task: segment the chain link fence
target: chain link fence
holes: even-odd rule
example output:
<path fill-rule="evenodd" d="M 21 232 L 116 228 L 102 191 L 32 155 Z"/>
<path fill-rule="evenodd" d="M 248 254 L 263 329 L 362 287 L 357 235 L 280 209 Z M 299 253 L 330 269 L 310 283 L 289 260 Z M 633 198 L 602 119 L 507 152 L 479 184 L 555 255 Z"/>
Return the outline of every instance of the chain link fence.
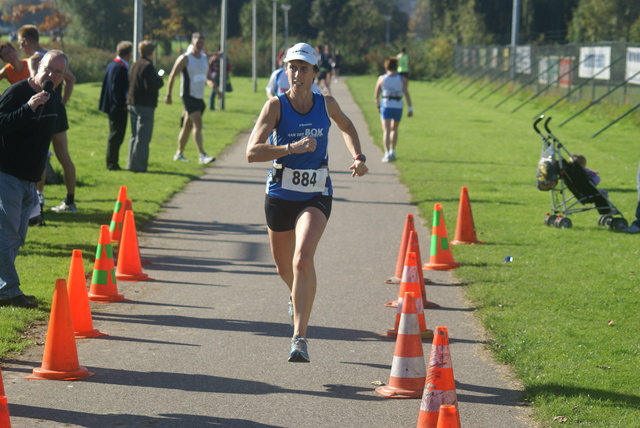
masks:
<path fill-rule="evenodd" d="M 470 96 L 483 100 L 500 91 L 505 95 L 496 106 L 496 108 L 523 91 L 527 96 L 519 96 L 520 104 L 512 110 L 517 110 L 539 96 L 549 97 L 556 100 L 538 114 L 542 114 L 562 102 L 586 102 L 586 106 L 567 121 L 596 104 L 604 102 L 620 106 L 627 105 L 632 106 L 626 113 L 615 120 L 612 124 L 630 114 L 636 114 L 640 106 L 640 43 L 601 43 L 537 46 L 528 45 L 514 46 L 488 46 L 454 47 L 454 75 L 465 77 L 455 83 L 461 93 L 471 87 Z"/>

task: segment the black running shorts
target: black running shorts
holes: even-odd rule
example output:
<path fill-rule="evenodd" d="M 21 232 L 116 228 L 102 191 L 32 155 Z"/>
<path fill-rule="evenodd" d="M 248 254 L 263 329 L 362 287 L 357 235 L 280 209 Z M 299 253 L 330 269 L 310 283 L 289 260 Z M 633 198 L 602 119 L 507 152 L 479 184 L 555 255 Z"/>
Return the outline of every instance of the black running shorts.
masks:
<path fill-rule="evenodd" d="M 189 114 L 199 111 L 204 114 L 205 106 L 205 102 L 201 99 L 195 98 L 189 95 L 183 95 L 182 98 L 185 109 Z"/>
<path fill-rule="evenodd" d="M 267 195 L 265 199 L 265 211 L 267 224 L 270 229 L 275 232 L 283 232 L 295 229 L 297 219 L 304 210 L 309 207 L 314 207 L 318 209 L 325 215 L 328 221 L 330 216 L 332 205 L 332 196 L 318 195 L 306 201 L 292 201 L 275 198 Z"/>

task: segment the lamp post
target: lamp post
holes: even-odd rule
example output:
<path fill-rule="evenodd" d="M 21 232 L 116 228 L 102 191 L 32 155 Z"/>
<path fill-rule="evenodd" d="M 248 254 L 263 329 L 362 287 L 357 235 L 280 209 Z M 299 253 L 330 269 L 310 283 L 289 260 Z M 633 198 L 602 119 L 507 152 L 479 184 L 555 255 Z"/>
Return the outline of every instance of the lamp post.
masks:
<path fill-rule="evenodd" d="M 390 23 L 392 16 L 390 15 L 385 15 L 386 25 L 386 36 L 385 41 L 386 41 L 385 45 L 388 49 L 390 42 Z"/>
<path fill-rule="evenodd" d="M 289 45 L 288 38 L 288 13 L 291 8 L 291 6 L 289 3 L 285 3 L 281 6 L 284 11 L 284 49 L 287 49 Z"/>
<path fill-rule="evenodd" d="M 220 59 L 220 84 L 221 88 L 218 88 L 224 93 L 226 90 L 226 85 L 228 77 L 227 72 L 226 40 L 227 36 L 227 0 L 222 0 L 221 11 L 221 35 L 220 44 L 222 52 Z M 223 97 L 219 97 L 219 102 L 220 110 L 225 110 L 225 96 L 221 96 Z"/>
<path fill-rule="evenodd" d="M 142 41 L 143 37 L 143 0 L 135 0 L 134 7 L 134 37 L 133 44 L 134 42 L 133 56 L 135 62 L 139 59 L 138 44 Z"/>
<path fill-rule="evenodd" d="M 272 70 L 276 69 L 276 39 L 277 17 L 277 0 L 273 0 L 272 9 Z"/>

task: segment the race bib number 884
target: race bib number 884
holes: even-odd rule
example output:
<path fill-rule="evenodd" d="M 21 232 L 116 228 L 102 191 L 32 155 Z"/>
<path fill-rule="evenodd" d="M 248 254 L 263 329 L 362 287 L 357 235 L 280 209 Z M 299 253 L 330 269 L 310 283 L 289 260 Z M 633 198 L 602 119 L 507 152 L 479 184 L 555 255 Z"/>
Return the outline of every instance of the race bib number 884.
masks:
<path fill-rule="evenodd" d="M 282 181 L 282 188 L 288 190 L 306 193 L 323 192 L 326 187 L 326 182 L 328 175 L 328 168 L 314 169 L 295 169 L 285 168 L 283 172 Z"/>

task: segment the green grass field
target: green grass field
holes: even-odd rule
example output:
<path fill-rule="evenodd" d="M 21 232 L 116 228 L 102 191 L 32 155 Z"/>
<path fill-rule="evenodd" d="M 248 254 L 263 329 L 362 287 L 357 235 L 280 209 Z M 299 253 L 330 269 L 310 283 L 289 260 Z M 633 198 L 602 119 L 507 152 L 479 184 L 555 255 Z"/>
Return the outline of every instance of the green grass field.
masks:
<path fill-rule="evenodd" d="M 197 162 L 197 151 L 191 139 L 184 153 L 191 163 L 174 162 L 172 158 L 176 150 L 182 104 L 177 96 L 179 90 L 174 87 L 174 97 L 178 102 L 170 106 L 161 102 L 156 110 L 154 132 L 150 148 L 149 172 L 107 171 L 105 166 L 106 142 L 108 131 L 107 116 L 97 109 L 101 83 L 77 84 L 68 106 L 70 125 L 68 133 L 70 152 L 77 171 L 76 201 L 79 210 L 78 214 L 59 214 L 51 212 L 50 208 L 60 203 L 66 194 L 65 185 L 47 185 L 44 192 L 46 199 L 46 227 L 33 227 L 29 229 L 26 245 L 21 248 L 16 262 L 24 293 L 35 295 L 42 307 L 38 311 L 0 306 L 0 357 L 22 349 L 33 341 L 28 332 L 28 327 L 43 321 L 48 315 L 56 278 L 67 278 L 72 250 L 82 249 L 86 272 L 92 271 L 100 225 L 109 224 L 120 186 L 127 186 L 128 196 L 132 201 L 138 230 L 162 208 L 162 204 L 187 184 L 201 175 L 203 168 Z M 235 92 L 228 93 L 225 111 L 206 111 L 204 117 L 204 145 L 209 154 L 217 156 L 224 147 L 234 142 L 239 132 L 251 128 L 262 104 L 266 100 L 263 89 L 267 80 L 260 80 L 256 94 L 252 90 L 252 80 L 238 78 L 233 80 Z M 126 167 L 129 129 L 120 152 L 121 166 Z M 53 155 L 51 164 L 61 175 L 61 168 Z M 4 91 L 8 83 L 3 80 L 0 90 Z"/>
<path fill-rule="evenodd" d="M 504 95 L 495 95 L 480 103 L 479 96 L 468 100 L 472 88 L 459 95 L 433 83 L 410 82 L 416 117 L 402 120 L 396 164 L 426 227 L 431 225 L 434 202 L 443 204 L 449 235 L 453 236 L 461 186 L 468 186 L 478 238 L 487 242 L 482 245 L 453 247 L 455 258 L 463 264 L 455 272 L 492 338 L 489 344 L 497 359 L 510 365 L 526 387 L 526 396 L 542 426 L 556 426 L 558 416 L 567 418 L 563 426 L 598 427 L 640 427 L 640 398 L 638 378 L 640 350 L 638 307 L 640 303 L 638 257 L 640 236 L 617 234 L 597 225 L 598 215 L 592 211 L 573 216 L 573 229 L 557 229 L 543 225 L 544 216 L 550 209 L 549 194 L 535 189 L 535 174 L 541 147 L 540 137 L 532 131 L 532 118 L 549 100 L 533 102 L 512 115 L 510 111 L 522 101 L 516 97 L 497 109 L 493 108 Z M 198 164 L 173 163 L 181 105 L 158 105 L 148 174 L 106 171 L 104 161 L 108 128 L 105 115 L 96 110 L 100 84 L 78 84 L 70 103 L 70 148 L 78 171 L 77 214 L 47 214 L 47 227 L 31 228 L 17 261 L 25 292 L 38 296 L 41 310 L 0 308 L 0 357 L 32 344 L 28 326 L 45 320 L 56 278 L 66 278 L 72 249 L 82 249 L 86 271 L 91 271 L 100 225 L 109 223 L 119 187 L 126 184 L 139 228 L 162 208 L 162 203 L 203 172 Z M 599 111 L 589 112 L 562 128 L 553 127 L 574 113 L 569 107 L 550 112 L 552 129 L 570 151 L 585 154 L 591 168 L 599 171 L 611 199 L 631 221 L 637 200 L 636 182 L 638 128 L 626 119 L 595 139 L 589 137 L 608 122 Z M 262 80 L 255 94 L 249 79 L 233 78 L 235 92 L 228 94 L 227 110 L 205 113 L 205 149 L 215 156 L 241 132 L 251 127 L 265 99 Z M 374 77 L 352 77 L 347 82 L 363 110 L 377 145 L 381 143 L 380 126 L 373 100 Z M 45 188 L 48 209 L 65 197 L 63 184 Z M 196 161 L 196 149 L 191 141 L 184 155 Z M 121 163 L 125 165 L 126 141 L 121 152 Z M 369 163 L 380 161 L 369 153 Z M 508 256 L 514 257 L 511 263 L 502 262 Z"/>
<path fill-rule="evenodd" d="M 442 203 L 451 240 L 454 234 L 461 187 L 468 186 L 477 236 L 486 244 L 470 246 L 458 245 L 453 248 L 454 257 L 463 264 L 455 273 L 465 285 L 465 291 L 492 337 L 490 345 L 498 360 L 510 364 L 526 388 L 526 400 L 534 406 L 536 418 L 545 426 L 555 426 L 555 416 L 567 417 L 564 426 L 597 427 L 640 427 L 640 394 L 638 376 L 640 368 L 640 270 L 638 264 L 640 236 L 616 233 L 597 225 L 598 215 L 595 211 L 574 214 L 572 230 L 544 226 L 544 215 L 551 210 L 550 194 L 536 190 L 536 170 L 542 146 L 540 137 L 532 130 L 532 118 L 550 102 L 543 100 L 526 106 L 513 115 L 509 112 L 525 98 L 508 100 L 501 108 L 493 108 L 505 95 L 495 95 L 480 103 L 478 97 L 469 100 L 472 88 L 459 95 L 435 84 L 410 82 L 410 91 L 415 109 L 415 117 L 402 119 L 396 164 L 426 227 L 431 225 L 434 203 Z M 570 107 L 548 112 L 552 116 L 551 129 L 572 153 L 581 153 L 587 157 L 589 167 L 599 172 L 602 178 L 600 187 L 609 191 L 609 198 L 632 221 L 638 197 L 636 186 L 638 128 L 628 121 L 620 122 L 595 139 L 589 137 L 608 123 L 598 111 L 585 114 L 561 128 L 553 127 L 574 113 Z M 376 143 L 381 145 L 380 124 L 373 100 L 374 77 L 349 78 L 348 83 L 365 115 Z M 503 261 L 508 255 L 514 259 L 510 264 Z"/>

